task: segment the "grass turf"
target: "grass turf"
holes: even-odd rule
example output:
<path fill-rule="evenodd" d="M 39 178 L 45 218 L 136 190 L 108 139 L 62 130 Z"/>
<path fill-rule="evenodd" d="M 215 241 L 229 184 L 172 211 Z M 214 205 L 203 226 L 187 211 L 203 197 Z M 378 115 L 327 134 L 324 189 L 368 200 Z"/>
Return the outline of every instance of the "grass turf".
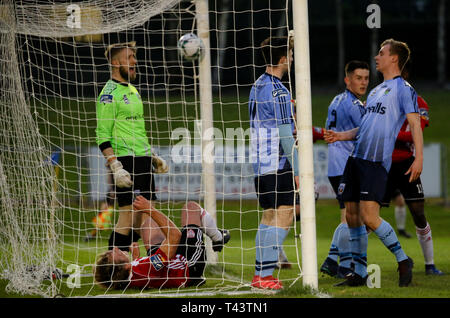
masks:
<path fill-rule="evenodd" d="M 319 275 L 319 285 L 320 291 L 332 297 L 450 297 L 450 275 L 439 277 L 425 276 L 423 258 L 417 238 L 399 239 L 407 254 L 415 260 L 413 285 L 409 288 L 399 288 L 395 259 L 372 233 L 369 238 L 368 264 L 379 264 L 381 271 L 381 288 L 338 288 L 333 286 L 338 280 L 330 277 Z M 256 202 L 219 202 L 218 215 L 219 224 L 231 229 L 233 238 L 220 256 L 220 262 L 226 261 L 225 273 L 239 277 L 243 282 L 250 282 L 253 274 L 255 230 L 259 222 Z M 62 146 L 79 147 L 94 144 L 95 115 L 93 103 L 80 103 L 50 100 L 46 102 L 56 111 L 48 111 L 48 107 L 37 103 L 36 109 L 40 116 L 38 120 L 41 133 L 49 138 L 50 143 Z M 72 208 L 67 208 L 64 213 L 65 226 L 63 239 L 64 247 L 62 269 L 66 269 L 67 264 L 92 264 L 97 253 L 105 249 L 108 232 L 104 232 L 98 241 L 86 243 L 82 240 L 96 211 L 92 210 L 80 209 L 76 205 Z M 196 118 L 197 110 L 193 104 L 167 103 L 162 101 L 148 101 L 146 112 L 152 114 L 146 124 L 150 132 L 152 143 L 162 145 L 168 144 L 169 131 L 186 125 L 192 132 L 193 128 L 192 119 Z M 450 91 L 423 89 L 420 93 L 427 101 L 430 107 L 431 126 L 425 129 L 424 138 L 426 142 L 441 142 L 448 150 L 450 146 L 450 136 L 447 132 L 446 121 L 449 114 L 447 103 L 450 97 Z M 442 206 L 439 202 L 428 200 L 426 210 L 427 216 L 433 231 L 436 265 L 446 273 L 450 273 L 450 257 L 445 252 L 449 242 L 450 210 Z M 339 220 L 337 207 L 334 201 L 319 200 L 316 208 L 317 228 L 318 268 L 325 258 L 331 241 L 331 236 Z M 233 97 L 223 97 L 220 104 L 215 98 L 214 107 L 215 127 L 222 129 L 233 127 L 248 128 L 248 122 L 246 94 L 241 94 L 242 101 L 237 102 Z M 87 182 L 78 180 L 78 175 L 86 175 L 85 171 L 76 167 L 76 156 L 69 152 L 63 157 L 65 169 L 60 173 L 60 179 L 66 187 L 65 197 L 74 197 L 87 191 Z M 313 94 L 313 125 L 322 126 L 325 121 L 328 105 L 334 95 L 326 92 Z M 84 277 L 82 281 L 82 288 L 68 289 L 65 279 L 61 281 L 61 293 L 68 296 L 77 296 L 102 294 L 106 292 L 93 284 L 91 277 Z M 315 297 L 303 288 L 300 280 L 290 288 L 276 295 L 266 296 L 257 294 L 253 297 Z M 285 245 L 288 256 L 293 262 L 300 250 L 295 247 L 296 241 L 291 230 Z M 280 277 L 291 283 L 298 275 L 298 269 L 280 271 Z M 207 282 L 206 287 L 210 287 L 221 283 L 220 275 L 215 275 L 211 269 L 207 269 L 207 274 L 219 279 Z M 7 282 L 0 280 L 0 297 L 20 297 L 20 295 L 9 294 L 4 291 Z M 393 209 L 382 209 L 382 215 L 394 226 Z M 407 227 L 410 233 L 414 233 L 414 227 L 409 217 Z M 450 160 L 447 160 L 447 171 L 450 171 Z M 92 269 L 88 266 L 83 271 L 88 272 Z"/>
<path fill-rule="evenodd" d="M 375 235 L 369 235 L 368 264 L 378 264 L 381 270 L 381 288 L 369 288 L 365 287 L 351 288 L 333 287 L 341 280 L 319 274 L 319 290 L 322 296 L 332 297 L 393 298 L 446 298 L 450 296 L 450 275 L 437 277 L 425 275 L 423 256 L 416 237 L 408 239 L 400 237 L 400 241 L 405 251 L 415 262 L 413 284 L 407 288 L 398 288 L 398 276 L 395 258 L 378 239 Z M 219 265 L 206 271 L 206 276 L 210 278 L 202 288 L 220 288 L 226 285 L 237 285 L 226 280 L 229 275 L 248 284 L 251 280 L 253 275 L 255 229 L 258 225 L 258 213 L 255 209 L 255 203 L 225 202 L 225 206 L 219 206 L 219 211 L 224 208 L 224 212 L 218 214 L 219 224 L 231 230 L 232 238 L 224 250 L 219 256 Z M 427 217 L 432 228 L 435 252 L 435 262 L 438 268 L 446 273 L 450 273 L 450 257 L 446 251 L 450 237 L 448 230 L 450 226 L 450 211 L 437 202 L 428 200 L 426 209 Z M 97 253 L 105 250 L 109 231 L 104 231 L 97 241 L 85 242 L 66 232 L 62 269 L 66 269 L 67 265 L 73 263 L 80 265 L 93 263 Z M 326 257 L 333 232 L 339 220 L 337 206 L 333 200 L 321 200 L 317 203 L 316 214 L 318 268 Z M 92 283 L 92 277 L 81 277 L 81 288 L 68 288 L 66 278 L 59 282 L 59 292 L 68 297 L 121 294 L 137 295 L 141 290 L 134 290 L 107 292 Z M 300 279 L 292 286 L 274 295 L 266 295 L 257 293 L 232 296 L 250 298 L 281 297 L 286 298 L 295 297 L 308 298 L 317 296 L 304 289 Z M 300 249 L 295 247 L 294 231 L 291 230 L 284 246 L 290 261 L 295 261 Z M 295 265 L 292 269 L 279 271 L 280 278 L 285 281 L 285 286 L 289 286 L 300 273 Z M 382 216 L 394 226 L 393 208 L 382 209 Z M 4 293 L 5 280 L 0 282 L 0 297 L 19 297 L 19 295 Z M 407 231 L 414 233 L 414 225 L 408 216 Z M 92 268 L 89 264 L 83 269 L 82 273 L 90 273 Z M 243 287 L 239 290 L 249 291 L 249 288 Z M 240 210 L 248 213 L 236 213 Z M 222 269 L 226 276 L 222 278 Z M 224 297 L 219 294 L 212 297 Z M 189 290 L 178 290 L 183 293 Z"/>

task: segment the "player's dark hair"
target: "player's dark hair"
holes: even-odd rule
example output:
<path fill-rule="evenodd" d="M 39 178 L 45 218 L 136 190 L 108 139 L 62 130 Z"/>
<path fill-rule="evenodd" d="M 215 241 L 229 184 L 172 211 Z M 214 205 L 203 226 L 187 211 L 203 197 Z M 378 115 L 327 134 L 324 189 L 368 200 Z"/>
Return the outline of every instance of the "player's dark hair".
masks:
<path fill-rule="evenodd" d="M 368 63 L 361 61 L 354 60 L 349 62 L 345 65 L 345 75 L 347 76 L 352 73 L 357 69 L 365 69 L 369 70 L 369 67 Z"/>
<path fill-rule="evenodd" d="M 110 255 L 111 253 L 111 249 L 99 255 L 93 270 L 94 274 L 94 279 L 97 284 L 105 288 L 120 289 L 125 289 L 129 283 L 128 279 L 129 275 L 129 270 L 125 268 L 126 263 L 112 263 Z"/>
<path fill-rule="evenodd" d="M 290 41 L 288 41 L 288 37 L 268 37 L 260 44 L 262 55 L 267 66 L 268 65 L 278 65 L 281 58 L 284 57 L 288 57 L 289 51 L 292 47 L 290 45 Z"/>
<path fill-rule="evenodd" d="M 389 44 L 391 46 L 390 47 L 389 51 L 391 55 L 397 55 L 398 57 L 398 66 L 400 71 L 402 72 L 407 63 L 410 58 L 411 51 L 410 50 L 408 46 L 405 42 L 398 41 L 391 38 L 386 40 L 382 43 L 380 47 L 382 47 Z"/>

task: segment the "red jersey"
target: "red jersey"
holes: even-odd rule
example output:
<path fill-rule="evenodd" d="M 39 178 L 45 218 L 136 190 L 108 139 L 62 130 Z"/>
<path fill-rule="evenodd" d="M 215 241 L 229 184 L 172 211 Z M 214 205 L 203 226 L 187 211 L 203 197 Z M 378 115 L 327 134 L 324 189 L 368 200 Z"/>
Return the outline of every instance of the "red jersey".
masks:
<path fill-rule="evenodd" d="M 392 162 L 400 162 L 405 160 L 411 157 L 414 153 L 414 146 L 410 129 L 410 127 L 406 119 L 401 128 L 396 141 L 394 150 L 392 156 Z M 421 123 L 422 130 L 429 125 L 429 108 L 426 102 L 422 97 L 418 96 L 417 99 L 418 104 Z"/>
<path fill-rule="evenodd" d="M 146 288 L 176 288 L 185 284 L 189 278 L 189 268 L 185 257 L 179 254 L 175 255 L 175 257 L 167 262 L 166 254 L 159 249 L 150 256 L 142 257 L 131 262 L 132 267 L 130 277 L 130 283 L 129 287 Z"/>

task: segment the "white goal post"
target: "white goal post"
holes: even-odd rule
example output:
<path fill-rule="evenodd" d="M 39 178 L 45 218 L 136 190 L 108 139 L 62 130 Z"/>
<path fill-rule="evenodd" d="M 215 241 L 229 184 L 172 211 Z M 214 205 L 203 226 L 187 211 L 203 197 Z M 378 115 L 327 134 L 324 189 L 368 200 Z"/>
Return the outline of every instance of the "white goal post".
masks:
<path fill-rule="evenodd" d="M 298 146 L 299 165 L 300 181 L 300 199 L 301 223 L 303 284 L 314 289 L 318 289 L 317 258 L 314 183 L 313 145 L 312 130 L 311 89 L 310 70 L 309 37 L 308 10 L 308 0 L 293 0 L 293 7 L 294 43 L 295 47 L 294 52 L 296 86 L 297 98 L 297 130 L 299 131 Z"/>
<path fill-rule="evenodd" d="M 86 0 L 82 1 L 0 0 L 0 114 L 0 278 L 8 281 L 7 291 L 51 297 L 61 293 L 67 296 L 155 297 L 253 293 L 264 292 L 250 287 L 255 268 L 255 236 L 263 213 L 257 201 L 253 180 L 254 174 L 250 160 L 248 98 L 252 85 L 266 68 L 258 46 L 268 36 L 288 36 L 290 30 L 294 30 L 295 71 L 282 80 L 297 100 L 296 124 L 299 138 L 301 223 L 295 222 L 283 246 L 293 269 L 274 271 L 287 289 L 302 280 L 305 287 L 318 289 L 314 188 L 307 0 L 260 1 L 216 0 Z M 108 239 L 119 213 L 110 202 L 107 210 L 103 206 L 108 196 L 108 175 L 103 157 L 96 143 L 96 100 L 110 75 L 109 65 L 103 52 L 111 43 L 136 41 L 138 78 L 133 82 L 143 102 L 146 128 L 151 146 L 169 165 L 169 173 L 155 176 L 158 208 L 179 225 L 182 206 L 188 201 L 197 201 L 216 219 L 218 227 L 230 230 L 231 240 L 220 253 L 213 252 L 210 239 L 206 238 L 208 264 L 204 274 L 206 284 L 187 289 L 125 290 L 102 289 L 94 281 L 92 274 L 97 255 L 108 249 Z M 177 41 L 185 33 L 195 33 L 204 43 L 204 55 L 198 60 L 188 61 L 178 54 Z M 146 252 L 140 240 L 141 255 Z M 295 76 L 295 89 L 290 80 Z"/>

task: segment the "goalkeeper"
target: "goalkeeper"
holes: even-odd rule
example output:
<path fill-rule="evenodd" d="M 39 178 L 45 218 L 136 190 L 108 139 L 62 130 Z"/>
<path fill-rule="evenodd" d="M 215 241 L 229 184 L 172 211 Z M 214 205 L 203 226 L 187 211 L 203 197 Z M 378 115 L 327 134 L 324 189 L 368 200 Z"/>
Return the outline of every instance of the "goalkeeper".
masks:
<path fill-rule="evenodd" d="M 133 213 L 132 204 L 135 194 L 138 193 L 151 201 L 156 200 L 155 189 L 155 184 L 152 172 L 159 173 L 164 173 L 168 171 L 168 167 L 165 161 L 152 152 L 146 133 L 142 100 L 136 88 L 131 84 L 136 78 L 137 71 L 136 46 L 135 42 L 111 44 L 104 53 L 111 67 L 111 77 L 102 90 L 97 100 L 96 113 L 97 117 L 96 140 L 99 147 L 107 161 L 107 164 L 112 171 L 119 214 L 118 220 L 109 238 L 109 250 L 115 246 L 123 250 L 128 250 L 132 242 L 138 241 L 140 237 L 141 213 Z"/>

